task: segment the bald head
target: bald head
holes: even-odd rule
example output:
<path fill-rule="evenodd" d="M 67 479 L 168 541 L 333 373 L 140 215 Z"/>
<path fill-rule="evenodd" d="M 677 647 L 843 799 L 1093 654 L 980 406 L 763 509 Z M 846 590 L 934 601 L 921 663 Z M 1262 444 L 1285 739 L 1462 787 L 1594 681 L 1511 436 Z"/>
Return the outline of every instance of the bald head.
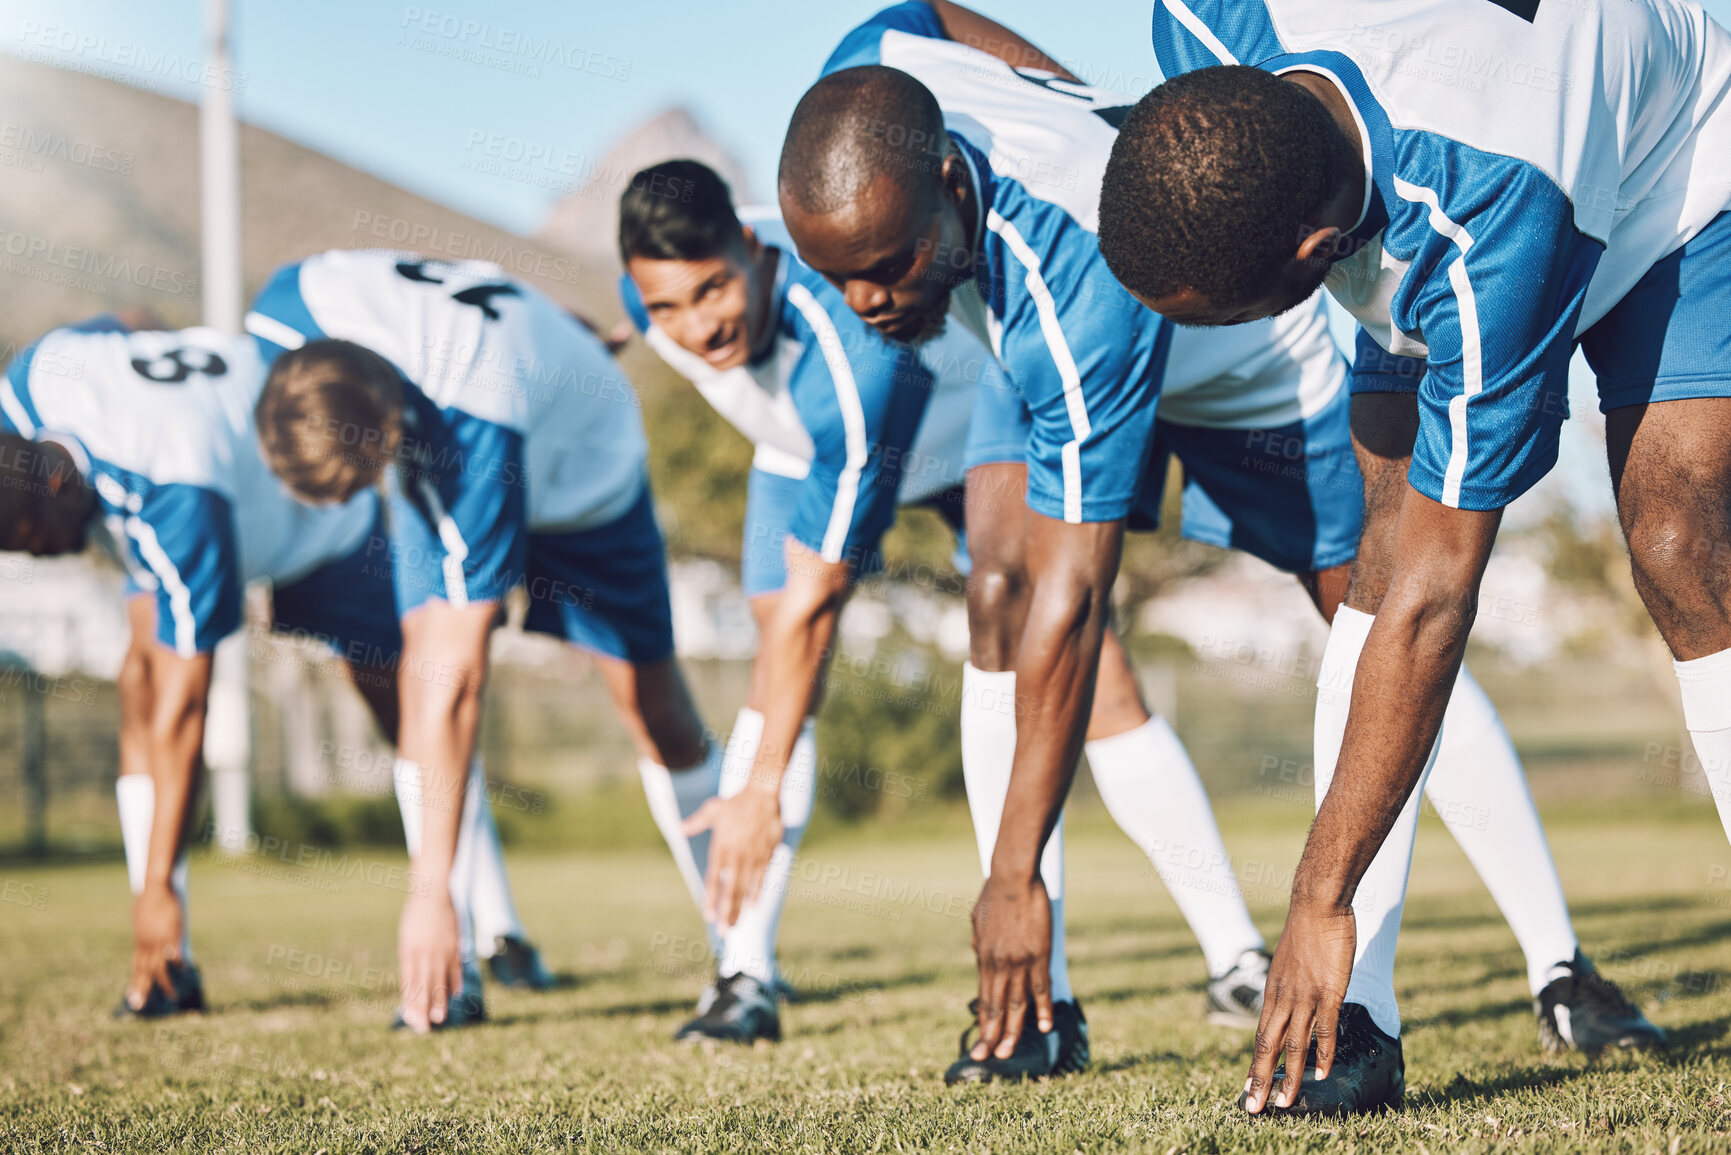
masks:
<path fill-rule="evenodd" d="M 872 65 L 841 70 L 822 79 L 807 92 L 795 109 L 781 155 L 778 182 L 781 201 L 805 214 L 828 215 L 855 203 L 870 190 L 886 181 L 917 203 L 939 188 L 942 163 L 950 145 L 936 98 L 915 77 L 894 68 Z"/>

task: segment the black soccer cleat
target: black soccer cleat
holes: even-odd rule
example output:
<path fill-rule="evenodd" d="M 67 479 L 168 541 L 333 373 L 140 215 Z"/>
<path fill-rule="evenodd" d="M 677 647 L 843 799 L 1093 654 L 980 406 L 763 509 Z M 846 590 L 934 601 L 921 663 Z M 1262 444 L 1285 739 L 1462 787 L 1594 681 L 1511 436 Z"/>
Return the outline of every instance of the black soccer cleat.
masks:
<path fill-rule="evenodd" d="M 1563 965 L 1567 972 L 1546 985 L 1534 1001 L 1541 1044 L 1546 1051 L 1555 1053 L 1573 1049 L 1593 1056 L 1607 1048 L 1650 1050 L 1664 1049 L 1669 1043 L 1665 1031 L 1648 1020 L 1614 983 L 1598 974 L 1590 962 L 1578 949 L 1573 960 Z"/>
<path fill-rule="evenodd" d="M 977 999 L 968 1005 L 976 1020 L 961 1034 L 959 1058 L 945 1071 L 944 1081 L 950 1085 L 999 1081 L 1012 1082 L 1070 1074 L 1083 1070 L 1091 1058 L 1086 1020 L 1078 1001 L 1070 1000 L 1053 1003 L 1054 1026 L 1050 1033 L 1040 1033 L 1035 1015 L 1026 1016 L 1012 1055 L 1004 1060 L 992 1055 L 982 1060 L 972 1059 L 973 1034 L 977 1026 Z"/>
<path fill-rule="evenodd" d="M 485 1022 L 487 1018 L 484 1002 L 481 973 L 477 964 L 468 963 L 463 966 L 463 988 L 447 1001 L 446 1013 L 443 1021 L 431 1023 L 430 1028 L 434 1032 L 471 1026 Z M 404 1030 L 407 1025 L 400 1008 L 391 1023 L 391 1030 Z"/>
<path fill-rule="evenodd" d="M 154 1019 L 190 1012 L 202 1012 L 206 1009 L 201 978 L 196 966 L 190 962 L 168 961 L 167 969 L 174 993 L 170 994 L 158 986 L 152 986 L 142 1006 L 135 1009 L 124 996 L 112 1013 L 114 1018 Z"/>
<path fill-rule="evenodd" d="M 538 950 L 527 939 L 516 936 L 500 936 L 495 941 L 495 952 L 487 959 L 488 969 L 494 981 L 502 987 L 546 992 L 557 984 L 555 976 L 547 969 Z"/>
<path fill-rule="evenodd" d="M 1311 1043 L 1298 1099 L 1289 1107 L 1279 1108 L 1274 1105 L 1286 1071 L 1284 1062 L 1276 1068 L 1268 1099 L 1260 1115 L 1343 1115 L 1384 1112 L 1404 1105 L 1404 1061 L 1401 1041 L 1382 1032 L 1362 1005 L 1349 1002 L 1343 1004 L 1338 1022 L 1335 1058 L 1326 1079 L 1318 1079 L 1315 1070 L 1315 1042 Z M 1238 1098 L 1239 1108 L 1245 1108 L 1249 1096 L 1247 1091 Z"/>
<path fill-rule="evenodd" d="M 711 1040 L 750 1044 L 760 1040 L 780 1042 L 781 1034 L 776 985 L 763 983 L 742 972 L 720 979 L 716 985 L 714 996 L 698 1015 L 683 1025 L 675 1035 L 675 1039 L 681 1041 Z"/>
<path fill-rule="evenodd" d="M 1091 1056 L 1087 1021 L 1078 1000 L 1054 1002 L 1053 1008 L 1054 1032 L 1058 1037 L 1058 1050 L 1051 1072 L 1053 1076 L 1080 1072 L 1088 1066 Z"/>
<path fill-rule="evenodd" d="M 1230 970 L 1210 980 L 1207 987 L 1208 1006 L 1207 1017 L 1209 1022 L 1225 1026 L 1253 1029 L 1259 1024 L 1271 955 L 1265 949 L 1257 948 L 1242 953 Z"/>

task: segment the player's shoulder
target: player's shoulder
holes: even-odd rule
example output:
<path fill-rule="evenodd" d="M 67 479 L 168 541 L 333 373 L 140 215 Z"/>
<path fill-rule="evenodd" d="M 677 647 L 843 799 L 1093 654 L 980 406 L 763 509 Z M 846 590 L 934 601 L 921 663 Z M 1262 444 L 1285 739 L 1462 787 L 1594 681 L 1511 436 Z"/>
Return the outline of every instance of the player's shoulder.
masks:
<path fill-rule="evenodd" d="M 252 410 L 263 382 L 262 364 L 250 339 L 200 327 L 175 331 L 97 332 L 63 329 L 48 334 L 36 346 L 30 365 L 29 395 L 43 431 L 62 431 L 77 438 L 94 461 L 154 485 L 180 484 L 224 490 L 229 487 L 234 460 L 251 445 Z"/>
<path fill-rule="evenodd" d="M 846 68 L 883 63 L 883 44 L 885 36 L 898 34 L 932 40 L 948 40 L 941 20 L 933 7 L 924 0 L 909 0 L 881 10 L 848 32 L 823 66 L 821 75 L 826 76 Z"/>

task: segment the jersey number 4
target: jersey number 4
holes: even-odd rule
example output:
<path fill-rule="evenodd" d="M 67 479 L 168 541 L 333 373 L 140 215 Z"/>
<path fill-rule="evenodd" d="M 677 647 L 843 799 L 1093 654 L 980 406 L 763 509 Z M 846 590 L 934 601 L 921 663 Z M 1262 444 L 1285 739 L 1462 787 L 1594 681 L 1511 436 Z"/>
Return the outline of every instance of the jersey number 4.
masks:
<path fill-rule="evenodd" d="M 210 377 L 223 376 L 228 370 L 223 358 L 210 350 L 191 347 L 181 347 L 150 357 L 133 358 L 130 363 L 135 372 L 149 381 L 167 384 L 182 384 L 195 373 Z M 195 364 L 188 360 L 189 356 L 197 359 Z"/>
<path fill-rule="evenodd" d="M 515 285 L 504 282 L 478 284 L 452 294 L 452 301 L 479 308 L 487 320 L 499 320 L 501 315 L 491 302 L 495 296 L 521 296 L 520 291 Z M 446 281 L 429 273 L 428 266 L 444 262 L 416 261 L 397 263 L 395 267 L 398 274 L 409 280 L 427 284 L 443 285 Z"/>

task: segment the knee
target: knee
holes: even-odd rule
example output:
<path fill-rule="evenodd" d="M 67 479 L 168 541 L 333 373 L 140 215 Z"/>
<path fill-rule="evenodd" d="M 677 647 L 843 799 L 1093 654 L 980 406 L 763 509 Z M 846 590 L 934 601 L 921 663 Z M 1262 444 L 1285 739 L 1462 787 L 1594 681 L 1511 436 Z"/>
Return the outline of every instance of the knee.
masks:
<path fill-rule="evenodd" d="M 968 582 L 966 596 L 970 628 L 970 645 L 976 666 L 1001 670 L 1012 659 L 1013 638 L 1026 590 L 1025 579 L 1019 568 L 995 563 L 988 559 L 976 561 Z"/>
<path fill-rule="evenodd" d="M 1668 510 L 1661 514 L 1641 517 L 1625 527 L 1633 574 L 1645 597 L 1655 593 L 1668 600 L 1687 599 L 1691 591 L 1708 589 L 1724 584 L 1723 576 L 1731 563 L 1731 538 L 1723 524 L 1712 524 L 1686 510 Z"/>
<path fill-rule="evenodd" d="M 116 679 L 116 685 L 123 697 L 130 697 L 147 693 L 150 685 L 150 674 L 148 657 L 136 647 L 129 647 Z"/>

